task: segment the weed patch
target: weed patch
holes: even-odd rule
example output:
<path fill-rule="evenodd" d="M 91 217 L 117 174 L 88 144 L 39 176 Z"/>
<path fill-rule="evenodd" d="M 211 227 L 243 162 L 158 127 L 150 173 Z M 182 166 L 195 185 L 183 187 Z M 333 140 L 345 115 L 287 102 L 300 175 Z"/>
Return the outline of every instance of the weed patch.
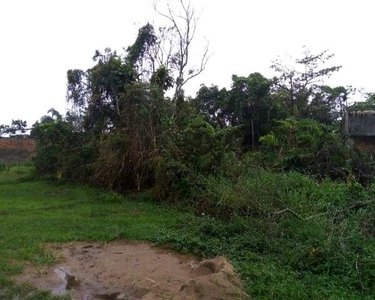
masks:
<path fill-rule="evenodd" d="M 335 183 L 328 181 L 320 183 L 297 173 L 274 174 L 264 170 L 250 171 L 237 178 L 238 182 L 222 177 L 208 177 L 206 183 L 207 191 L 200 196 L 210 200 L 214 208 L 219 202 L 228 204 L 230 217 L 223 218 L 207 211 L 198 215 L 173 205 L 153 202 L 145 193 L 128 196 L 65 184 L 53 185 L 33 179 L 24 179 L 29 174 L 20 172 L 14 166 L 8 178 L 3 172 L 0 176 L 0 290 L 3 299 L 12 299 L 17 296 L 21 299 L 55 299 L 48 294 L 35 291 L 27 287 L 15 287 L 10 280 L 10 276 L 20 272 L 23 261 L 29 261 L 42 265 L 51 264 L 54 258 L 42 249 L 45 243 L 77 241 L 110 241 L 118 239 L 152 241 L 185 253 L 194 253 L 208 258 L 220 255 L 227 256 L 240 274 L 248 293 L 255 299 L 372 299 L 375 289 L 375 248 L 372 235 L 374 214 L 374 204 L 351 210 L 342 211 L 348 204 L 372 199 L 374 190 L 361 188 L 355 185 Z M 273 214 L 287 206 L 303 219 L 289 213 Z M 239 207 L 251 207 L 246 214 L 240 213 Z M 238 201 L 233 206 L 230 201 Z"/>

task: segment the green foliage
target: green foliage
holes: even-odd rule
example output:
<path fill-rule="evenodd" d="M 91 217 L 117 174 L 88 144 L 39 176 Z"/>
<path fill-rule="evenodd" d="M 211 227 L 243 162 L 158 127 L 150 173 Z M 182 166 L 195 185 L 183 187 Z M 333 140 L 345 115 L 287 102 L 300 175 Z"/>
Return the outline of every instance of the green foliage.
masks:
<path fill-rule="evenodd" d="M 199 89 L 196 97 L 192 101 L 193 104 L 201 114 L 205 116 L 206 120 L 214 126 L 226 127 L 226 125 L 231 123 L 231 118 L 232 110 L 229 106 L 229 92 L 224 88 L 219 90 L 218 86 L 214 86 L 208 87 L 204 85 Z"/>
<path fill-rule="evenodd" d="M 116 128 L 112 128 L 110 132 L 101 134 L 97 139 L 98 155 L 97 159 L 91 164 L 93 175 L 90 179 L 91 183 L 118 190 L 135 189 L 139 190 L 152 184 L 154 176 L 155 161 L 160 153 L 162 135 L 168 126 L 168 120 L 170 104 L 162 98 L 159 89 L 154 89 L 148 85 L 142 84 L 135 84 L 128 88 L 127 93 L 122 95 L 120 99 L 121 103 L 121 117 L 116 124 Z"/>
<path fill-rule="evenodd" d="M 202 86 L 198 92 L 196 97 L 193 101 L 199 112 L 203 114 L 209 122 L 215 126 L 219 126 L 223 128 L 229 126 L 240 126 L 242 133 L 242 143 L 244 149 L 254 148 L 258 144 L 258 140 L 261 135 L 267 133 L 273 120 L 278 118 L 284 114 L 280 105 L 280 101 L 276 98 L 271 96 L 270 90 L 272 81 L 266 78 L 259 73 L 253 73 L 246 77 L 232 76 L 232 88 L 229 90 L 223 89 L 219 90 L 217 86 L 208 87 Z"/>
<path fill-rule="evenodd" d="M 352 111 L 371 110 L 375 110 L 375 94 L 373 93 L 367 93 L 366 98 L 367 99 L 363 102 L 356 102 L 348 107 L 347 109 L 348 111 Z"/>
<path fill-rule="evenodd" d="M 127 58 L 128 64 L 134 66 L 138 63 L 141 62 L 144 57 L 148 52 L 151 47 L 157 42 L 157 38 L 155 34 L 154 29 L 152 25 L 149 23 L 139 29 L 138 35 L 136 40 L 134 44 L 127 49 L 128 54 Z"/>
<path fill-rule="evenodd" d="M 354 151 L 347 146 L 344 139 L 340 135 L 334 127 L 327 126 L 310 119 L 301 119 L 289 118 L 285 120 L 278 121 L 276 126 L 271 133 L 260 138 L 262 146 L 261 150 L 270 161 L 265 164 L 279 170 L 289 171 L 292 170 L 311 175 L 319 179 L 326 178 L 330 178 L 334 180 L 344 180 L 346 181 L 357 180 L 364 184 L 368 184 L 372 182 L 371 174 L 374 174 L 373 161 L 370 155 Z"/>
<path fill-rule="evenodd" d="M 156 58 L 151 56 L 152 50 L 158 41 L 152 25 L 148 24 L 139 30 L 135 43 L 127 49 L 125 55 L 120 55 L 115 51 L 106 48 L 103 54 L 97 50 L 93 58 L 96 65 L 85 72 L 78 70 L 68 70 L 68 100 L 72 102 L 73 108 L 66 119 L 74 128 L 80 141 L 73 150 L 67 151 L 64 159 L 66 174 L 70 178 L 95 185 L 118 190 L 138 189 L 148 187 L 153 183 L 155 175 L 155 162 L 161 151 L 162 147 L 161 141 L 164 137 L 164 133 L 168 131 L 173 111 L 172 103 L 163 97 L 164 92 L 173 85 L 174 81 L 168 69 L 161 65 L 158 69 L 154 70 Z M 80 167 L 79 161 L 83 162 Z"/>
<path fill-rule="evenodd" d="M 329 77 L 335 72 L 340 70 L 341 66 L 325 67 L 321 65 L 324 64 L 334 56 L 332 54 L 328 54 L 327 50 L 317 54 L 311 53 L 309 49 L 305 48 L 302 57 L 295 60 L 295 66 L 291 67 L 279 59 L 274 61 L 271 67 L 273 69 L 280 74 L 274 81 L 275 90 L 284 94 L 285 105 L 289 108 L 291 115 L 297 116 L 308 107 L 310 101 L 326 90 L 326 87 L 322 84 L 324 79 Z M 330 105 L 327 110 L 331 110 Z M 326 102 L 329 105 L 330 101 Z"/>
<path fill-rule="evenodd" d="M 219 171 L 226 153 L 235 147 L 235 131 L 229 128 L 222 129 L 218 128 L 214 128 L 200 116 L 196 117 L 187 117 L 184 125 L 181 129 L 177 127 L 166 137 L 167 139 L 163 144 L 163 151 L 157 163 L 154 192 L 157 199 L 161 200 L 168 199 L 188 199 L 190 194 L 197 190 L 196 186 L 200 186 L 198 175 L 214 173 Z"/>
<path fill-rule="evenodd" d="M 236 114 L 237 115 L 235 123 L 239 124 L 243 124 L 244 135 L 243 142 L 244 147 L 247 148 L 250 146 L 254 147 L 259 138 L 263 123 L 268 121 L 269 123 L 270 118 L 271 104 L 269 94 L 270 93 L 271 81 L 262 76 L 260 73 L 252 73 L 247 78 L 234 76 L 232 78 L 233 81 L 231 93 L 231 105 L 235 107 L 237 111 Z"/>
<path fill-rule="evenodd" d="M 42 247 L 46 243 L 91 240 L 107 242 L 119 238 L 156 241 L 160 231 L 172 226 L 183 214 L 174 209 L 168 208 L 145 201 L 141 201 L 142 197 L 132 197 L 126 198 L 116 194 L 77 186 L 49 184 L 45 181 L 35 180 L 30 181 L 30 177 L 33 173 L 33 166 L 19 166 L 11 168 L 9 172 L 0 172 L 0 209 L 1 213 L 0 224 L 0 299 L 49 299 L 58 299 L 46 292 L 37 291 L 28 286 L 18 286 L 11 282 L 11 276 L 18 274 L 22 271 L 25 262 L 30 261 L 38 265 L 47 266 L 56 259 Z M 68 299 L 70 297 L 58 298 L 59 299 Z"/>
<path fill-rule="evenodd" d="M 169 71 L 167 70 L 165 66 L 160 66 L 152 76 L 150 79 L 151 84 L 156 86 L 159 87 L 161 91 L 165 91 L 173 87 L 174 81 L 173 77 L 171 76 Z"/>
<path fill-rule="evenodd" d="M 320 87 L 320 90 L 315 93 L 309 105 L 302 109 L 301 114 L 304 116 L 325 124 L 332 124 L 344 116 L 345 108 L 346 110 L 348 95 L 354 91 L 351 87 L 345 88 L 341 86 L 333 88 L 324 85 Z"/>
<path fill-rule="evenodd" d="M 34 159 L 36 167 L 38 173 L 43 174 L 61 177 L 61 173 L 64 167 L 64 157 L 69 150 L 73 140 L 72 129 L 70 124 L 58 119 L 56 122 L 51 122 L 43 123 L 34 128 L 34 132 L 37 143 L 36 154 Z"/>
<path fill-rule="evenodd" d="M 233 75 L 230 89 L 202 86 L 193 100 L 184 96 L 183 85 L 204 70 L 208 58 L 206 49 L 200 68 L 186 70 L 194 12 L 187 5 L 181 19 L 186 26 L 181 36 L 177 24 L 160 30 L 160 37 L 149 23 L 141 28 L 135 41 L 122 55 L 108 48 L 93 55 L 94 66 L 86 71 L 74 69 L 67 72 L 67 97 L 73 107 L 64 118 L 53 108 L 34 125 L 33 134 L 36 139 L 35 169 L 38 174 L 112 190 L 107 192 L 64 185 L 49 186 L 40 181 L 30 182 L 34 175 L 26 176 L 30 167 L 0 165 L 0 221 L 0 287 L 7 286 L 7 291 L 0 290 L 0 296 L 26 295 L 30 289 L 13 287 L 5 278 L 20 270 L 8 262 L 15 260 L 30 260 L 48 264 L 52 258 L 41 250 L 40 243 L 79 240 L 145 239 L 166 244 L 179 250 L 206 256 L 223 255 L 229 257 L 241 274 L 249 293 L 257 299 L 372 299 L 375 292 L 375 248 L 372 241 L 375 236 L 374 180 L 375 162 L 372 154 L 352 150 L 348 147 L 337 126 L 352 90 L 341 86 L 329 87 L 322 81 L 342 67 L 321 67 L 333 56 L 324 51 L 315 55 L 306 50 L 291 68 L 278 60 L 271 66 L 280 76 L 271 80 L 256 72 L 246 77 Z M 368 94 L 367 102 L 354 104 L 348 110 L 374 109 L 375 95 Z M 0 126 L 1 132 L 26 127 L 26 122 L 15 120 L 12 127 Z M 161 47 L 169 41 L 172 48 L 166 62 L 162 59 Z M 144 192 L 126 199 L 119 193 L 133 190 Z M 176 90 L 172 100 L 164 95 L 173 86 Z M 172 34 L 178 34 L 180 43 L 175 45 Z M 163 201 L 174 202 L 178 208 L 164 205 Z M 170 9 L 166 17 L 174 21 L 174 13 Z M 34 297 L 50 299 L 49 295 L 42 293 Z M 141 211 L 139 215 L 132 214 L 132 210 Z"/>
<path fill-rule="evenodd" d="M 0 259 L 0 294 L 11 299 L 17 295 L 27 295 L 36 299 L 53 299 L 49 294 L 37 292 L 27 287 L 16 287 L 8 280 L 10 276 L 21 272 L 22 266 L 14 262 L 28 260 L 43 265 L 53 262 L 53 257 L 40 246 L 44 243 L 92 240 L 109 241 L 116 239 L 129 239 L 148 240 L 171 247 L 180 251 L 194 253 L 207 257 L 225 254 L 240 274 L 249 295 L 255 299 L 372 299 L 375 288 L 374 259 L 375 251 L 373 237 L 374 203 L 355 210 L 343 210 L 350 204 L 371 199 L 375 194 L 374 188 L 366 189 L 357 183 L 348 184 L 329 181 L 319 182 L 298 173 L 287 173 L 279 174 L 254 166 L 256 158 L 249 152 L 249 156 L 240 161 L 231 156 L 223 166 L 232 167 L 228 175 L 208 176 L 202 184 L 207 187 L 200 197 L 212 202 L 211 207 L 227 210 L 230 220 L 217 219 L 213 210 L 206 210 L 199 216 L 168 206 L 153 203 L 144 195 L 125 197 L 115 193 L 68 185 L 50 185 L 46 182 L 26 180 L 32 166 L 22 166 L 11 168 L 10 173 L 0 173 L 0 210 L 2 214 L 0 221 L 1 228 Z M 279 213 L 287 207 L 296 214 L 288 212 Z"/>
<path fill-rule="evenodd" d="M 233 216 L 230 221 L 220 221 L 211 214 L 199 219 L 189 218 L 178 226 L 182 233 L 171 236 L 166 233 L 160 241 L 177 244 L 178 249 L 203 253 L 208 256 L 227 253 L 249 286 L 249 294 L 258 299 L 290 298 L 311 299 L 340 296 L 364 298 L 370 296 L 373 289 L 372 255 L 371 242 L 361 235 L 361 230 L 358 226 L 358 215 L 351 212 L 335 214 L 335 210 L 354 200 L 350 195 L 345 184 L 338 185 L 328 181 L 321 185 L 297 173 L 278 175 L 264 170 L 245 176 L 248 182 L 240 192 L 238 188 L 243 186 L 245 180 L 241 179 L 241 184 L 229 186 L 228 181 L 224 183 L 223 179 L 213 182 L 210 190 L 217 194 L 220 189 L 220 206 L 230 197 L 226 211 Z M 244 218 L 233 215 L 234 209 L 240 206 L 232 206 L 243 192 L 241 205 L 256 206 L 268 209 L 266 216 L 253 210 L 248 210 L 253 213 Z M 280 206 L 289 208 L 302 218 L 327 211 L 332 213 L 309 219 L 301 220 L 291 213 L 273 214 L 282 211 Z M 212 199 L 213 195 L 209 193 L 206 198 Z M 325 285 L 326 280 L 330 282 L 330 287 Z M 370 196 L 363 191 L 364 196 Z M 245 209 L 238 210 L 243 213 Z M 190 224 L 187 229 L 185 224 Z"/>
<path fill-rule="evenodd" d="M 344 184 L 336 184 L 329 180 L 324 181 L 320 183 L 299 173 L 276 173 L 255 165 L 252 159 L 236 161 L 230 160 L 227 165 L 227 172 L 219 174 L 205 176 L 199 175 L 196 181 L 200 184 L 195 186 L 194 194 L 189 194 L 194 202 L 194 207 L 200 215 L 201 213 L 222 219 L 231 219 L 239 216 L 267 218 L 276 212 L 288 208 L 296 212 L 302 218 L 321 213 L 346 204 L 353 200 L 368 200 L 359 197 L 366 194 L 365 190 L 360 190 L 359 194 L 353 193 L 353 186 Z"/>
<path fill-rule="evenodd" d="M 328 130 L 322 125 L 317 122 L 310 119 L 305 119 L 297 120 L 293 118 L 288 118 L 284 120 L 277 121 L 278 125 L 275 129 L 277 131 L 278 139 L 281 141 L 283 148 L 293 150 L 298 148 L 304 150 L 313 151 L 317 150 L 323 137 L 324 133 L 330 134 Z M 264 143 L 267 139 L 262 139 Z M 324 138 L 328 138 L 325 135 Z"/>

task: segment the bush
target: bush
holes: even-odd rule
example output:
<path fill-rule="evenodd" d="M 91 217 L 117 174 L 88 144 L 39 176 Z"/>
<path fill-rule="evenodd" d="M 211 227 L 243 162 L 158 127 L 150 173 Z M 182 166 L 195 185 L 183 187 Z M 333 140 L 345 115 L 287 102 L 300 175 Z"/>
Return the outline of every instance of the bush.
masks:
<path fill-rule="evenodd" d="M 334 127 L 321 124 L 316 121 L 309 119 L 305 119 L 297 120 L 293 118 L 289 118 L 283 121 L 279 121 L 273 132 L 260 138 L 262 156 L 267 157 L 267 161 L 263 161 L 263 165 L 273 168 L 276 171 L 296 171 L 305 174 L 311 175 L 321 180 L 327 178 L 334 180 L 345 181 L 357 181 L 364 185 L 368 185 L 372 183 L 374 179 L 375 169 L 375 161 L 370 154 L 361 152 L 355 151 L 347 145 L 345 140 Z"/>
<path fill-rule="evenodd" d="M 230 128 L 224 129 L 214 128 L 207 122 L 202 117 L 198 117 L 188 118 L 184 126 L 177 127 L 168 135 L 166 140 L 163 144 L 163 150 L 157 161 L 155 175 L 155 185 L 153 189 L 154 196 L 159 200 L 190 200 L 195 197 L 202 187 L 201 180 L 201 176 L 206 176 L 221 172 L 225 157 L 231 150 L 236 141 L 233 140 L 233 130 Z"/>
<path fill-rule="evenodd" d="M 72 132 L 72 128 L 70 124 L 61 120 L 55 120 L 57 121 L 39 124 L 34 130 L 36 141 L 36 153 L 34 159 L 36 170 L 39 174 L 47 175 L 61 178 L 63 170 L 66 166 L 64 164 L 65 157 L 67 157 L 75 140 Z"/>
<path fill-rule="evenodd" d="M 226 177 L 222 175 L 216 176 L 201 177 L 201 193 L 195 198 L 201 212 L 222 218 L 232 218 L 236 216 L 255 216 L 270 217 L 287 208 L 294 212 L 296 217 L 305 218 L 311 215 L 318 214 L 344 205 L 350 202 L 352 199 L 357 200 L 356 196 L 351 197 L 347 185 L 335 183 L 329 180 L 319 183 L 313 179 L 299 173 L 294 172 L 284 173 L 275 173 L 259 167 L 252 167 L 243 172 L 239 177 Z"/>

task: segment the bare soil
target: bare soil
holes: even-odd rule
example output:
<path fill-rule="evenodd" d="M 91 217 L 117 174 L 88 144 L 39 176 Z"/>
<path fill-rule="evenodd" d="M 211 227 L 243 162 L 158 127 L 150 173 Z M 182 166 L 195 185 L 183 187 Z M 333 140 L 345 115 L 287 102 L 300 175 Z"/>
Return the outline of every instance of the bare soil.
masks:
<path fill-rule="evenodd" d="M 16 282 L 29 284 L 41 290 L 47 290 L 56 295 L 70 295 L 73 300 L 89 300 L 94 299 L 115 300 L 126 299 L 130 300 L 169 299 L 179 300 L 198 299 L 246 299 L 240 279 L 226 259 L 222 257 L 200 261 L 196 256 L 178 254 L 168 250 L 155 247 L 148 243 L 141 242 L 113 243 L 109 244 L 89 243 L 75 243 L 48 245 L 48 249 L 58 258 L 56 265 L 45 267 L 39 267 L 29 264 L 25 267 L 24 273 L 15 278 Z"/>

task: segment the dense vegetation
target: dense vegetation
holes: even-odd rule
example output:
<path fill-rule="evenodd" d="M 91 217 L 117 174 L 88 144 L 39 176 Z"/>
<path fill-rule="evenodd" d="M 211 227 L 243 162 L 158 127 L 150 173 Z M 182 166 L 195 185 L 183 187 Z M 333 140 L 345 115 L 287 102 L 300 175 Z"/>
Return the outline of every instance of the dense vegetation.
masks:
<path fill-rule="evenodd" d="M 67 99 L 73 106 L 64 118 L 53 109 L 36 124 L 33 131 L 38 143 L 35 163 L 39 174 L 45 175 L 120 191 L 135 190 L 149 190 L 157 201 L 189 202 L 196 209 L 209 215 L 220 214 L 221 207 L 212 195 L 210 180 L 224 182 L 233 189 L 254 172 L 299 172 L 320 181 L 330 180 L 349 183 L 356 182 L 367 188 L 373 183 L 374 163 L 371 155 L 349 149 L 340 131 L 340 121 L 347 110 L 347 100 L 353 89 L 349 87 L 328 87 L 323 80 L 340 70 L 340 66 L 327 66 L 332 55 L 325 51 L 315 55 L 305 48 L 302 58 L 296 59 L 294 69 L 277 59 L 271 67 L 280 75 L 269 80 L 259 73 L 251 73 L 248 77 L 233 75 L 231 89 L 201 86 L 195 98 L 185 97 L 183 85 L 204 68 L 186 70 L 188 63 L 186 56 L 190 46 L 189 37 L 182 34 L 176 44 L 184 44 L 185 48 L 170 49 L 165 61 L 159 57 L 166 33 L 156 34 L 152 25 L 148 24 L 141 28 L 134 44 L 121 54 L 106 48 L 103 54 L 97 50 L 94 56 L 94 66 L 88 70 L 68 70 L 68 78 Z M 242 196 L 230 200 L 229 207 L 238 207 L 235 214 L 259 214 L 251 202 L 241 207 L 236 204 Z M 366 103 L 355 106 L 363 109 L 366 105 L 371 107 L 374 97 L 370 94 Z M 186 28 L 177 28 L 179 33 L 189 30 L 189 21 Z M 175 88 L 172 96 L 166 96 L 171 88 Z M 222 214 L 229 216 L 225 207 Z M 266 214 L 273 213 L 271 208 Z M 190 21 L 188 11 L 186 19 Z"/>
<path fill-rule="evenodd" d="M 76 223 L 91 224 L 88 231 L 65 230 L 61 239 L 46 231 L 45 242 L 79 239 L 143 238 L 170 245 L 175 248 L 208 256 L 223 254 L 229 257 L 241 274 L 250 295 L 260 299 L 370 299 L 375 291 L 375 247 L 373 241 L 375 230 L 374 182 L 375 164 L 372 154 L 350 149 L 340 131 L 340 122 L 346 111 L 354 108 L 346 105 L 352 91 L 350 87 L 331 87 L 324 84 L 324 79 L 340 70 L 340 66 L 327 66 L 332 55 L 325 51 L 315 54 L 306 49 L 301 58 L 296 59 L 294 68 L 274 60 L 272 67 L 279 75 L 273 79 L 256 72 L 246 76 L 233 75 L 231 89 L 202 85 L 194 98 L 184 96 L 184 84 L 204 70 L 207 60 L 207 49 L 203 55 L 199 69 L 189 68 L 188 54 L 192 39 L 189 27 L 193 19 L 189 8 L 185 8 L 184 27 L 177 24 L 157 31 L 149 24 L 141 28 L 135 42 L 123 54 L 107 49 L 94 55 L 94 66 L 88 70 L 69 70 L 67 96 L 72 108 L 64 117 L 53 109 L 36 124 L 33 131 L 37 141 L 37 151 L 34 160 L 37 174 L 57 179 L 61 182 L 72 182 L 113 191 L 83 205 L 79 214 L 87 214 Z M 155 208 L 165 220 L 151 230 L 149 220 L 143 220 L 138 232 L 127 228 L 134 220 L 121 214 L 123 208 L 133 206 L 138 206 L 152 214 Z M 137 191 L 156 203 L 130 202 L 114 193 L 124 193 Z M 367 109 L 373 106 L 375 96 L 369 93 L 367 102 L 355 105 L 355 109 Z M 19 183 L 20 192 L 29 185 L 41 185 L 41 189 L 49 189 L 43 182 Z M 1 264 L 3 274 L 8 273 L 6 259 L 24 258 L 7 254 Z M 93 199 L 94 190 L 85 189 L 83 199 Z M 2 250 L 14 247 L 8 236 Z M 3 228 L 13 227 L 11 221 L 3 219 Z M 66 215 L 62 225 L 69 227 L 71 220 Z M 172 11 L 165 16 L 171 21 L 175 20 Z M 70 201 L 80 203 L 76 196 L 69 197 Z M 70 188 L 58 186 L 60 190 L 71 192 Z M 50 200 L 60 205 L 65 199 Z M 163 51 L 165 44 L 172 48 Z"/>
<path fill-rule="evenodd" d="M 280 202 L 289 207 L 292 213 L 268 215 L 233 216 L 230 221 L 210 216 L 200 216 L 167 203 L 156 203 L 145 193 L 122 196 L 117 193 L 68 184 L 54 183 L 36 179 L 31 166 L 20 166 L 0 171 L 0 299 L 55 299 L 45 292 L 34 291 L 28 286 L 17 287 L 10 282 L 10 276 L 21 272 L 24 260 L 43 266 L 54 261 L 54 257 L 43 248 L 43 243 L 91 240 L 108 241 L 119 239 L 142 239 L 169 246 L 180 251 L 196 253 L 208 257 L 219 255 L 227 256 L 241 275 L 248 293 L 255 299 L 373 299 L 375 270 L 375 248 L 373 240 L 375 232 L 375 211 L 373 205 L 363 205 L 373 199 L 375 192 L 373 188 L 366 190 L 356 183 L 349 184 L 326 181 L 322 184 L 300 173 L 276 173 L 263 170 L 241 178 L 233 196 L 246 195 L 242 200 L 257 204 L 258 209 L 269 209 Z M 229 202 L 233 192 L 226 182 L 220 182 L 220 191 Z M 212 192 L 218 195 L 218 183 L 215 177 L 207 180 Z M 358 207 L 349 206 L 354 200 Z"/>

